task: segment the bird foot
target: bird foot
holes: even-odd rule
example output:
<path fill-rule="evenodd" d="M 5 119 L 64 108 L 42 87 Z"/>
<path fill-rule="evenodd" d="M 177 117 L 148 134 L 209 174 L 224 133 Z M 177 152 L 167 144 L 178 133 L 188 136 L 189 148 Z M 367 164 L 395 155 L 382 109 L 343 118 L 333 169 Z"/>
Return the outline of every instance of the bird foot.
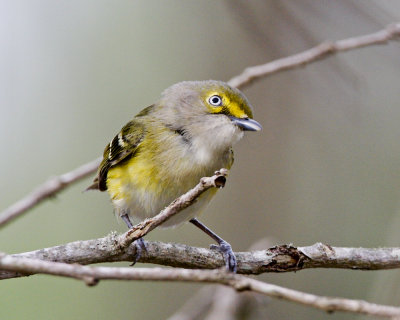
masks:
<path fill-rule="evenodd" d="M 237 269 L 237 262 L 236 257 L 232 249 L 231 245 L 227 242 L 223 240 L 218 244 L 220 245 L 210 245 L 210 249 L 218 251 L 223 255 L 225 262 L 226 269 L 231 272 L 236 273 Z"/>
<path fill-rule="evenodd" d="M 142 238 L 140 238 L 133 242 L 136 247 L 136 252 L 134 257 L 134 261 L 132 262 L 131 266 L 133 266 L 138 262 L 142 255 L 142 253 L 147 251 L 147 248 L 145 242 Z"/>

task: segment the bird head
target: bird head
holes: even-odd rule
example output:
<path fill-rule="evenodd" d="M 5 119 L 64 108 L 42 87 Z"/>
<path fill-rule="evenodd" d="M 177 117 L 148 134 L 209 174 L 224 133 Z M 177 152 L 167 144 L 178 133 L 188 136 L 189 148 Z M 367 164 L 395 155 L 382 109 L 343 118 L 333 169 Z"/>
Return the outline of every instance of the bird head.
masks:
<path fill-rule="evenodd" d="M 229 148 L 242 137 L 244 131 L 259 131 L 263 128 L 257 121 L 253 120 L 253 113 L 251 105 L 245 96 L 237 89 L 230 86 L 226 83 L 219 81 L 210 80 L 206 81 L 186 81 L 175 84 L 164 91 L 158 104 L 157 113 L 166 125 L 173 129 L 184 133 L 186 140 L 191 142 L 193 146 L 199 150 L 207 150 L 210 156 L 213 151 L 218 152 Z"/>
<path fill-rule="evenodd" d="M 165 107 L 166 112 L 175 116 L 175 119 L 179 118 L 183 121 L 176 121 L 174 122 L 197 121 L 206 115 L 211 115 L 228 120 L 234 125 L 245 131 L 259 131 L 263 128 L 257 121 L 253 120 L 253 113 L 251 104 L 245 96 L 237 89 L 230 86 L 226 82 L 211 80 L 206 81 L 186 81 L 178 83 L 170 87 L 163 92 L 160 105 Z M 176 112 L 170 113 L 171 108 Z M 207 117 L 208 121 L 211 118 Z M 202 122 L 207 120 L 200 120 Z"/>

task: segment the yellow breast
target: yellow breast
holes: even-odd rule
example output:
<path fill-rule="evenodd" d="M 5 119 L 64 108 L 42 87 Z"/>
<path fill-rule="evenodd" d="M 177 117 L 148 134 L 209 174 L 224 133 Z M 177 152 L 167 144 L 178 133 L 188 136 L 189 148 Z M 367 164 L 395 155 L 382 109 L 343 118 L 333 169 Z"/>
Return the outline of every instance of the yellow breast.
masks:
<path fill-rule="evenodd" d="M 153 216 L 178 197 L 196 185 L 202 176 L 209 176 L 222 167 L 230 168 L 232 161 L 230 150 L 218 156 L 210 163 L 199 165 L 194 163 L 193 150 L 183 141 L 179 135 L 167 133 L 160 138 L 160 131 L 156 138 L 153 134 L 148 134 L 138 150 L 130 159 L 109 169 L 107 177 L 107 183 L 108 191 L 119 215 L 128 214 L 142 219 Z M 211 189 L 200 198 L 197 204 L 180 213 L 180 219 L 175 219 L 168 224 L 175 224 L 192 218 L 198 214 L 201 210 L 211 199 L 217 189 Z"/>

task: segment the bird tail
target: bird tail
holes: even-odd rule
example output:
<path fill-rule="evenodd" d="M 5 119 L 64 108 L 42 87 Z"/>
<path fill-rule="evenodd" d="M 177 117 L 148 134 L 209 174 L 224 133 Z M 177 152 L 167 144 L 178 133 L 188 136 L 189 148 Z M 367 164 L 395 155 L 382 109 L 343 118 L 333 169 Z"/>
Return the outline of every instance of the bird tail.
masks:
<path fill-rule="evenodd" d="M 99 186 L 99 182 L 97 178 L 93 181 L 93 184 L 92 184 L 85 189 L 84 192 L 86 192 L 92 190 L 100 190 Z"/>

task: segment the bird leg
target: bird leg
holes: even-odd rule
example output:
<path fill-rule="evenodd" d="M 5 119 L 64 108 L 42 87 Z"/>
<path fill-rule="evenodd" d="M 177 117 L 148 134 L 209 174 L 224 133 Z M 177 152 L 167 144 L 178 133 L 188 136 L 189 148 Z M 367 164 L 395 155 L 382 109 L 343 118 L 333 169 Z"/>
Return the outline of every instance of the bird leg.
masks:
<path fill-rule="evenodd" d="M 142 238 L 140 238 L 136 240 L 135 239 L 134 243 L 136 247 L 136 252 L 133 263 L 130 265 L 132 266 L 138 262 L 142 254 L 142 252 L 144 252 L 147 250 L 145 242 Z M 129 229 L 133 229 L 133 225 L 130 219 L 128 214 L 125 214 L 121 216 L 122 220 L 125 222 Z"/>
<path fill-rule="evenodd" d="M 224 258 L 226 267 L 229 271 L 236 273 L 237 267 L 237 263 L 235 255 L 230 244 L 224 240 L 203 224 L 195 218 L 194 218 L 190 220 L 190 222 L 207 234 L 219 244 L 217 245 L 211 245 L 210 248 L 218 251 L 221 252 Z"/>

